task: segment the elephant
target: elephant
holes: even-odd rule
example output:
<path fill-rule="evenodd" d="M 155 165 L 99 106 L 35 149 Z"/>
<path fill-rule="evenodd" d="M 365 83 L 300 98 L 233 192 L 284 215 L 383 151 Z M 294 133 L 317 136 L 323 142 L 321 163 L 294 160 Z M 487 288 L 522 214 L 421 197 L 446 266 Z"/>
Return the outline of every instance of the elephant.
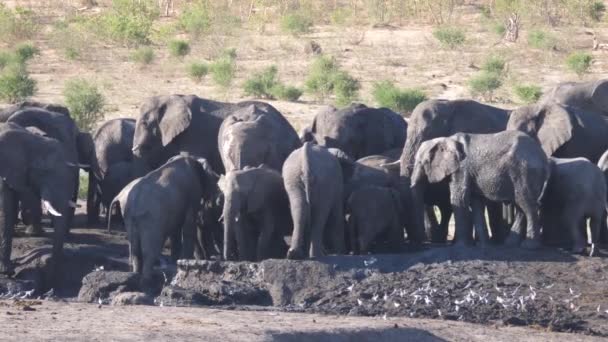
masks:
<path fill-rule="evenodd" d="M 156 96 L 146 99 L 140 109 L 140 114 L 136 120 L 132 151 L 135 157 L 140 158 L 146 163 L 149 169 L 155 169 L 172 157 L 182 152 L 187 152 L 207 159 L 214 170 L 220 174 L 225 172 L 218 148 L 218 136 L 220 127 L 224 119 L 238 108 L 245 107 L 252 104 L 268 105 L 261 102 L 250 101 L 234 104 L 214 101 L 201 98 L 194 95 L 170 95 L 168 96 Z"/>
<path fill-rule="evenodd" d="M 343 179 L 342 168 L 338 159 L 327 148 L 307 142 L 291 153 L 283 165 L 282 174 L 285 188 L 287 192 L 294 229 L 289 250 L 287 254 L 287 259 L 303 259 L 307 255 L 312 258 L 322 256 L 329 250 L 341 255 L 345 249 Z"/>
<path fill-rule="evenodd" d="M 256 167 L 247 167 L 243 170 L 228 171 L 226 175 L 220 178 L 219 186 L 224 196 L 223 216 L 224 220 L 224 237 L 223 256 L 224 260 L 236 260 L 259 261 L 269 258 L 280 258 L 285 256 L 287 249 L 284 237 L 292 234 L 292 225 L 287 194 L 283 183 L 283 179 L 280 173 L 266 166 Z"/>
<path fill-rule="evenodd" d="M 607 207 L 606 182 L 604 175 L 599 167 L 584 158 L 572 158 L 568 159 L 550 158 L 551 173 L 541 205 L 541 222 L 543 230 L 543 241 L 552 242 L 561 238 L 570 236 L 573 252 L 579 254 L 583 252 L 587 244 L 587 218 L 590 218 L 591 246 L 590 255 L 595 254 L 595 246 L 598 242 L 602 220 L 605 216 Z"/>
<path fill-rule="evenodd" d="M 296 132 L 283 115 L 274 108 L 268 105 L 252 104 L 237 110 L 223 121 L 218 134 L 218 144 L 222 161 L 226 172 L 240 170 L 247 166 L 253 167 L 264 164 L 280 172 L 287 156 L 301 145 L 299 138 Z"/>
<path fill-rule="evenodd" d="M 303 142 L 312 142 L 330 148 L 337 148 L 343 151 L 352 158 L 356 160 L 369 155 L 379 154 L 390 149 L 403 148 L 406 139 L 407 123 L 400 115 L 385 108 L 370 108 L 361 104 L 354 104 L 339 110 L 334 108 L 318 113 L 310 127 L 305 128 L 301 138 Z"/>
<path fill-rule="evenodd" d="M 201 199 L 210 199 L 217 191 L 218 177 L 204 158 L 195 158 L 186 154 L 181 154 L 172 158 L 159 168 L 138 179 L 127 185 L 128 191 L 119 193 L 119 200 L 129 242 L 130 260 L 134 272 L 141 274 L 141 284 L 143 289 L 150 290 L 153 266 L 160 256 L 166 239 L 171 238 L 171 257 L 175 262 L 179 257 L 193 259 L 194 246 L 196 235 L 196 217 L 199 210 Z"/>
<path fill-rule="evenodd" d="M 59 113 L 35 107 L 28 107 L 16 112 L 8 118 L 7 122 L 16 124 L 24 128 L 34 128 L 45 133 L 45 136 L 55 139 L 60 142 L 64 150 L 65 156 L 70 163 L 77 165 L 88 171 L 90 166 L 88 163 L 92 160 L 93 148 L 90 136 L 86 133 L 81 133 L 75 123 L 69 116 Z M 28 232 L 39 235 L 43 232 L 40 223 L 41 216 L 40 205 L 35 204 L 27 207 L 31 217 L 31 226 L 28 227 Z M 70 176 L 74 185 L 74 193 L 72 197 L 73 203 L 77 200 L 79 181 L 79 170 L 73 167 L 70 171 Z M 71 222 L 74 212 L 72 208 L 68 214 L 68 222 Z M 22 201 L 36 203 L 35 199 L 22 199 Z"/>
<path fill-rule="evenodd" d="M 548 103 L 552 102 L 569 107 L 577 107 L 585 111 L 593 112 L 599 114 L 608 116 L 608 79 L 600 79 L 602 80 L 583 82 L 564 82 L 560 83 L 549 91 L 541 98 L 540 103 Z"/>
<path fill-rule="evenodd" d="M 395 189 L 384 187 L 370 185 L 354 190 L 349 197 L 346 205 L 348 218 L 347 229 L 350 242 L 350 248 L 354 254 L 366 254 L 370 252 L 398 252 L 404 244 L 404 232 L 400 213 L 402 206 L 399 192 Z"/>
<path fill-rule="evenodd" d="M 483 213 L 483 201 L 502 202 L 513 202 L 525 216 L 527 233 L 516 231 L 524 225 L 515 222 L 507 239 L 509 245 L 519 244 L 521 239 L 527 237 L 522 243 L 522 247 L 533 249 L 539 248 L 541 244 L 540 227 L 538 212 L 542 196 L 549 178 L 550 170 L 548 158 L 538 143 L 531 137 L 521 132 L 513 131 L 506 131 L 492 134 L 471 134 L 459 133 L 449 137 L 436 138 L 422 143 L 416 155 L 411 181 L 411 186 L 416 198 L 420 198 L 418 185 L 426 182 L 437 183 L 449 178 L 450 199 L 455 217 L 455 245 L 467 245 L 471 243 L 473 221 L 476 229 L 476 237 L 482 246 L 488 243 L 488 234 Z M 423 215 L 419 211 L 417 218 L 419 225 Z M 420 201 L 416 207 L 420 207 Z"/>
<path fill-rule="evenodd" d="M 130 191 L 141 179 L 141 177 L 134 179 L 122 188 L 119 192 L 114 198 L 111 202 L 107 209 L 109 211 L 117 210 L 119 216 L 123 217 L 122 211 L 125 207 L 129 198 Z M 110 232 L 112 231 L 112 215 L 109 215 L 107 223 L 107 231 Z"/>
<path fill-rule="evenodd" d="M 0 122 L 4 123 L 15 113 L 21 110 L 29 108 L 37 108 L 61 114 L 70 117 L 70 113 L 68 108 L 64 106 L 56 104 L 51 104 L 43 103 L 35 101 L 24 101 L 7 107 L 0 110 Z"/>
<path fill-rule="evenodd" d="M 583 157 L 594 163 L 598 162 L 601 156 L 608 148 L 608 117 L 578 108 L 551 103 L 547 103 L 521 107 L 511 113 L 506 129 L 522 131 L 535 138 L 540 144 L 547 155 L 562 158 L 572 158 Z"/>
<path fill-rule="evenodd" d="M 0 165 L 0 176 L 2 180 L 2 209 L 5 210 L 0 216 L 3 220 L 0 224 L 0 250 L 0 269 L 3 273 L 12 274 L 12 267 L 10 259 L 11 249 L 11 237 L 16 217 L 17 198 L 41 198 L 43 206 L 53 217 L 54 230 L 52 252 L 47 275 L 49 276 L 43 287 L 50 287 L 58 286 L 62 278 L 59 267 L 62 263 L 63 253 L 63 246 L 69 226 L 68 221 L 68 215 L 73 204 L 71 200 L 74 192 L 74 183 L 71 177 L 73 169 L 77 169 L 77 165 L 70 163 L 66 157 L 64 146 L 55 139 L 43 137 L 32 133 L 13 123 L 0 124 L 0 157 L 3 162 Z"/>
<path fill-rule="evenodd" d="M 600 232 L 600 243 L 604 244 L 604 245 L 608 244 L 608 216 L 604 214 L 604 218 L 602 220 L 602 224 Z M 603 173 L 605 178 L 606 183 L 608 184 L 608 151 L 606 151 L 601 157 L 598 163 L 598 166 Z"/>
<path fill-rule="evenodd" d="M 223 195 L 220 190 L 215 199 L 209 200 L 201 200 L 202 211 L 199 211 L 197 225 L 197 240 L 195 246 L 195 259 L 211 259 L 216 256 L 223 255 L 224 231 L 222 219 L 224 199 Z"/>
<path fill-rule="evenodd" d="M 402 194 L 404 209 L 410 218 L 416 217 L 410 210 L 415 210 L 419 212 L 425 211 L 427 219 L 426 234 L 424 226 L 412 221 L 406 222 L 408 238 L 414 242 L 420 242 L 425 239 L 425 234 L 434 242 L 443 242 L 447 240 L 449 221 L 452 214 L 448 183 L 447 181 L 431 184 L 420 184 L 423 199 L 426 206 L 426 210 L 421 207 L 415 209 L 415 201 L 409 191 L 410 179 L 415 161 L 415 156 L 422 143 L 435 138 L 448 137 L 457 133 L 487 134 L 500 132 L 506 129 L 510 111 L 487 105 L 471 100 L 428 100 L 417 105 L 410 116 L 408 123 L 407 139 L 400 158 L 400 173 L 402 177 Z M 438 224 L 432 206 L 437 206 L 441 214 L 441 222 Z M 490 217 L 496 226 L 500 223 L 493 209 Z"/>

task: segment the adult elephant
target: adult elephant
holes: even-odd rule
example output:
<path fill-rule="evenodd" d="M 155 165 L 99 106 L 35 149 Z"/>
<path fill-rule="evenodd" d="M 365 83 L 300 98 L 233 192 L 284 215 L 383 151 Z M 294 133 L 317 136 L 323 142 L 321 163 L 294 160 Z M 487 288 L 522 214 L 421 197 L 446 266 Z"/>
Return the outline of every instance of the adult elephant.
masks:
<path fill-rule="evenodd" d="M 45 287 L 52 287 L 59 284 L 55 281 L 62 279 L 58 267 L 61 263 L 64 241 L 69 228 L 68 221 L 68 216 L 75 185 L 72 179 L 72 169 L 77 168 L 67 160 L 62 144 L 55 139 L 47 138 L 34 134 L 13 123 L 0 124 L 0 176 L 3 181 L 2 197 L 3 211 L 0 215 L 0 271 L 9 274 L 13 272 L 10 257 L 12 244 L 11 237 L 15 219 L 17 206 L 15 194 L 20 198 L 29 198 L 40 197 L 44 206 L 53 217 L 54 235 L 51 261 L 49 270 L 50 282 L 45 283 Z"/>
<path fill-rule="evenodd" d="M 602 224 L 600 230 L 600 243 L 604 244 L 608 244 L 608 218 L 606 214 L 605 214 L 602 220 Z M 606 183 L 608 185 L 608 151 L 606 151 L 601 157 L 598 162 L 598 166 L 604 175 Z M 607 201 L 608 199 L 608 193 L 607 195 Z"/>
<path fill-rule="evenodd" d="M 586 111 L 593 112 L 608 116 L 608 79 L 584 82 L 564 82 L 560 83 L 545 94 L 541 99 L 540 103 L 545 103 L 552 102 L 566 106 L 578 107 Z"/>
<path fill-rule="evenodd" d="M 400 115 L 385 108 L 370 108 L 362 104 L 355 104 L 338 110 L 334 108 L 318 113 L 314 119 L 312 125 L 304 130 L 301 138 L 303 142 L 312 142 L 330 148 L 338 148 L 355 160 L 367 156 L 381 153 L 394 148 L 402 148 L 405 142 L 407 127 L 407 123 Z"/>
<path fill-rule="evenodd" d="M 6 122 L 10 116 L 17 112 L 27 108 L 37 108 L 46 110 L 64 115 L 70 117 L 70 113 L 68 108 L 62 105 L 45 103 L 34 101 L 23 101 L 21 102 L 7 107 L 0 110 L 0 122 Z"/>
<path fill-rule="evenodd" d="M 505 130 L 509 116 L 509 111 L 470 100 L 429 100 L 419 104 L 414 110 L 408 121 L 407 139 L 400 160 L 400 172 L 404 184 L 402 186 L 403 200 L 408 217 L 413 218 L 415 214 L 425 212 L 423 203 L 430 207 L 437 206 L 441 211 L 441 221 L 438 225 L 433 209 L 426 210 L 429 226 L 427 230 L 432 241 L 443 242 L 447 239 L 449 220 L 452 214 L 447 181 L 436 184 L 418 184 L 422 198 L 413 198 L 409 190 L 410 178 L 412 174 L 416 154 L 423 142 L 440 137 L 447 137 L 457 133 L 468 133 L 483 134 L 499 132 Z M 424 241 L 425 233 L 425 228 L 419 221 L 413 222 L 409 218 L 406 225 L 409 239 L 415 242 Z"/>
<path fill-rule="evenodd" d="M 540 144 L 547 155 L 562 158 L 569 158 L 584 157 L 596 164 L 608 147 L 608 117 L 600 114 L 583 110 L 579 108 L 550 103 L 543 103 L 534 105 L 522 107 L 512 112 L 508 122 L 507 129 L 521 131 L 535 138 Z"/>
<path fill-rule="evenodd" d="M 285 160 L 293 150 L 299 148 L 301 144 L 297 133 L 283 115 L 270 105 L 264 104 L 252 104 L 237 110 L 223 121 L 219 131 L 218 142 L 220 153 L 226 172 L 244 169 L 246 166 L 255 167 L 264 164 L 280 172 Z"/>
<path fill-rule="evenodd" d="M 170 95 L 168 96 L 156 96 L 146 99 L 141 107 L 139 116 L 136 121 L 133 143 L 133 152 L 135 157 L 142 158 L 150 169 L 155 169 L 172 157 L 182 152 L 186 152 L 206 158 L 216 172 L 223 173 L 224 169 L 218 148 L 218 135 L 220 127 L 224 119 L 238 108 L 261 102 L 245 102 L 234 104 L 203 99 L 194 95 Z"/>

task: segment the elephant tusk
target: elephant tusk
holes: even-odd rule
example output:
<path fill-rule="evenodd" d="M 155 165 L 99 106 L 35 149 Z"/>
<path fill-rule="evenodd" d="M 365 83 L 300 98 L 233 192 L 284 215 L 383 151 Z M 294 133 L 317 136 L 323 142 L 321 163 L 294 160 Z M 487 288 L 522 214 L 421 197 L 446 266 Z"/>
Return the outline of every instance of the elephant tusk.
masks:
<path fill-rule="evenodd" d="M 140 149 L 140 145 L 138 143 L 136 146 L 135 144 L 132 148 L 132 152 L 136 152 Z"/>
<path fill-rule="evenodd" d="M 45 208 L 52 216 L 60 217 L 63 215 L 57 211 L 50 203 L 49 201 L 45 200 L 43 200 L 43 204 Z"/>
<path fill-rule="evenodd" d="M 90 165 L 88 164 L 82 164 L 76 163 L 66 162 L 67 165 L 71 167 L 84 168 L 82 169 L 89 168 L 90 168 Z"/>
<path fill-rule="evenodd" d="M 223 214 L 219 217 L 218 222 L 222 222 L 224 219 L 224 214 L 222 213 Z"/>

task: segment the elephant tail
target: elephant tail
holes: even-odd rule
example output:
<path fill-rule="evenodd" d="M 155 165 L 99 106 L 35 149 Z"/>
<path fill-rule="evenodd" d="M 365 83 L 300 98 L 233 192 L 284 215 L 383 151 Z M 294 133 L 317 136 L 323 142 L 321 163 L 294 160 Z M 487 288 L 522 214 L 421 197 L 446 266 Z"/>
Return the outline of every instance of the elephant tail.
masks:
<path fill-rule="evenodd" d="M 546 175 L 541 191 L 537 200 L 538 205 L 542 204 L 542 199 L 543 201 L 549 182 L 551 177 L 552 163 L 550 160 L 548 164 L 546 167 Z"/>
<path fill-rule="evenodd" d="M 310 156 L 312 145 L 310 142 L 305 143 L 303 148 L 303 152 L 302 179 L 305 196 L 309 209 L 310 205 L 312 196 L 312 185 L 315 181 L 314 177 L 310 163 Z"/>
<path fill-rule="evenodd" d="M 112 214 L 114 207 L 118 208 L 120 214 L 122 215 L 122 210 L 118 196 L 112 200 L 112 201 L 107 209 L 108 210 L 107 229 L 108 232 L 111 232 L 112 228 L 112 223 L 111 223 L 113 215 Z"/>

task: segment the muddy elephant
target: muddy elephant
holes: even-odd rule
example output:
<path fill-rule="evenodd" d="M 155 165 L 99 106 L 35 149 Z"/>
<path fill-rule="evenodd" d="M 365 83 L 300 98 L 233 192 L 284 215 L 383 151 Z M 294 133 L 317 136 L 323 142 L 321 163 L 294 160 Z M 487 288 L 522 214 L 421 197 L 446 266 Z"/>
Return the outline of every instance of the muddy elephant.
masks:
<path fill-rule="evenodd" d="M 602 220 L 602 224 L 600 232 L 600 242 L 606 246 L 608 243 L 608 215 L 604 215 L 604 217 Z M 608 184 L 608 150 L 602 156 L 598 162 L 598 166 L 604 175 L 606 183 Z"/>
<path fill-rule="evenodd" d="M 53 243 L 51 260 L 48 271 L 49 278 L 44 286 L 48 288 L 58 285 L 62 277 L 60 266 L 63 258 L 63 246 L 69 226 L 68 221 L 68 215 L 71 210 L 71 201 L 74 191 L 74 184 L 71 176 L 73 169 L 77 169 L 77 165 L 70 163 L 65 155 L 64 147 L 57 140 L 36 135 L 15 124 L 0 124 L 0 176 L 3 180 L 2 199 L 2 209 L 6 210 L 0 214 L 3 220 L 0 224 L 0 250 L 0 270 L 4 273 L 12 273 L 12 267 L 10 262 L 12 230 L 14 226 L 17 204 L 15 198 L 41 198 L 43 206 L 53 217 Z"/>
<path fill-rule="evenodd" d="M 603 115 L 573 107 L 568 107 L 552 103 L 538 104 L 519 108 L 511 113 L 508 123 L 507 129 L 521 131 L 535 138 L 541 145 L 547 155 L 562 158 L 569 158 L 584 157 L 594 163 L 598 162 L 601 156 L 608 148 L 608 117 Z"/>
<path fill-rule="evenodd" d="M 283 180 L 288 196 L 294 229 L 289 250 L 287 254 L 287 259 L 302 259 L 308 256 L 312 258 L 324 255 L 328 252 L 340 254 L 345 251 L 343 180 L 342 168 L 338 159 L 324 147 L 307 142 L 302 147 L 292 152 L 285 162 L 282 171 Z"/>
<path fill-rule="evenodd" d="M 461 133 L 445 138 L 437 138 L 424 142 L 417 152 L 411 180 L 413 193 L 420 192 L 417 185 L 424 182 L 437 183 L 449 177 L 450 200 L 455 217 L 455 244 L 460 245 L 471 244 L 473 235 L 472 222 L 476 228 L 475 232 L 477 240 L 483 245 L 488 242 L 488 232 L 486 228 L 483 207 L 484 201 L 503 202 L 513 203 L 525 215 L 527 234 L 516 230 L 524 226 L 515 221 L 507 241 L 509 245 L 519 244 L 524 236 L 528 238 L 521 245 L 527 248 L 538 248 L 541 242 L 539 216 L 538 216 L 539 204 L 550 174 L 550 168 L 548 158 L 538 143 L 533 138 L 523 133 L 512 130 L 493 134 L 465 134 Z M 421 225 L 422 213 L 418 212 L 416 218 Z M 420 208 L 421 203 L 417 203 L 416 208 Z"/>
<path fill-rule="evenodd" d="M 367 156 L 381 153 L 388 150 L 403 147 L 407 130 L 407 123 L 400 115 L 385 108 L 370 108 L 361 104 L 355 104 L 341 109 L 332 108 L 319 112 L 314 119 L 312 125 L 304 130 L 301 138 L 303 142 L 312 142 L 328 148 L 338 148 L 355 160 Z"/>
<path fill-rule="evenodd" d="M 194 246 L 196 235 L 196 217 L 199 210 L 201 199 L 210 199 L 217 191 L 217 182 L 219 178 L 213 171 L 206 159 L 198 159 L 185 155 L 180 155 L 172 158 L 159 168 L 132 183 L 128 193 L 120 195 L 127 199 L 121 198 L 121 209 L 129 241 L 130 259 L 133 271 L 142 274 L 142 287 L 148 290 L 152 277 L 153 266 L 160 256 L 165 240 L 170 237 L 171 243 L 171 256 L 174 261 L 181 257 L 189 259 L 193 258 Z"/>
<path fill-rule="evenodd" d="M 224 208 L 223 212 L 224 224 L 224 238 L 223 259 L 228 260 L 237 260 L 258 261 L 270 258 L 283 258 L 288 250 L 284 237 L 292 234 L 292 224 L 289 212 L 289 204 L 282 177 L 280 173 L 265 166 L 254 168 L 247 167 L 243 170 L 230 171 L 220 179 L 219 185 L 224 195 Z"/>
<path fill-rule="evenodd" d="M 415 202 L 408 190 L 417 152 L 423 142 L 440 137 L 447 137 L 457 133 L 468 133 L 479 134 L 496 133 L 506 129 L 510 111 L 469 100 L 429 100 L 419 104 L 414 110 L 408 121 L 407 139 L 400 160 L 400 171 L 403 183 L 402 190 L 404 209 L 410 218 L 416 217 L 411 211 L 426 212 L 426 226 L 407 220 L 406 227 L 409 239 L 415 242 L 424 240 L 426 234 L 433 242 L 445 242 L 447 239 L 449 220 L 452 214 L 447 181 L 431 184 L 419 184 L 426 208 L 415 208 Z M 441 222 L 438 224 L 432 206 L 437 206 L 441 213 Z M 500 222 L 499 218 L 492 218 L 496 225 Z"/>
<path fill-rule="evenodd" d="M 253 104 L 239 109 L 224 120 L 219 130 L 218 143 L 223 164 L 226 172 L 244 169 L 246 166 L 255 167 L 264 164 L 280 172 L 287 156 L 301 145 L 298 135 L 291 125 L 279 111 L 269 105 Z"/>
<path fill-rule="evenodd" d="M 591 244 L 590 255 L 594 254 L 596 245 L 599 241 L 601 222 L 605 215 L 607 206 L 606 193 L 606 181 L 603 173 L 596 165 L 584 158 L 563 159 L 559 158 L 550 158 L 551 174 L 546 190 L 541 203 L 541 222 L 543 229 L 543 239 L 545 243 L 553 243 L 565 240 L 571 242 L 572 251 L 579 254 L 583 252 L 587 245 L 587 219 L 590 219 Z"/>
<path fill-rule="evenodd" d="M 562 82 L 550 90 L 541 98 L 540 103 L 547 103 L 554 102 L 566 106 L 577 107 L 585 111 L 593 112 L 608 116 L 608 78 L 595 81 L 579 82 Z"/>
<path fill-rule="evenodd" d="M 399 252 L 404 243 L 404 232 L 400 212 L 402 208 L 400 194 L 397 190 L 386 187 L 367 185 L 352 192 L 346 203 L 346 210 L 348 217 L 347 229 L 351 251 L 356 254 L 361 254 L 385 252 Z"/>

